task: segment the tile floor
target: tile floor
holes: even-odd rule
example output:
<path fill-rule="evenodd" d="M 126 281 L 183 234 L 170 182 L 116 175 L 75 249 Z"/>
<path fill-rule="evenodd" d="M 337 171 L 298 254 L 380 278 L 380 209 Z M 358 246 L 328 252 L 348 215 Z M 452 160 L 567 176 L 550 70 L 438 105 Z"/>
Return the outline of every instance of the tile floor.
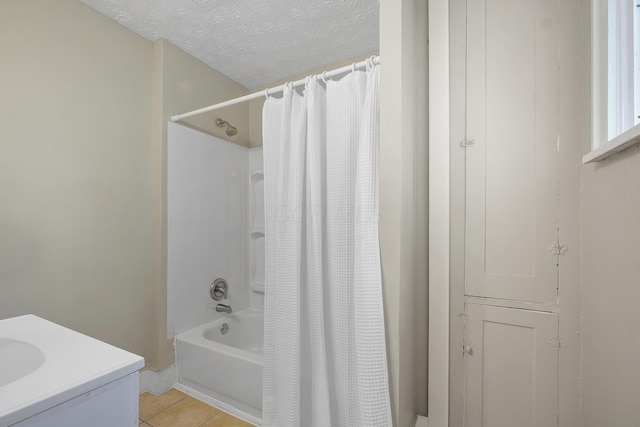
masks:
<path fill-rule="evenodd" d="M 251 427 L 252 425 L 210 406 L 175 389 L 171 389 L 158 396 L 148 392 L 141 394 L 139 400 L 139 426 L 150 427 Z"/>

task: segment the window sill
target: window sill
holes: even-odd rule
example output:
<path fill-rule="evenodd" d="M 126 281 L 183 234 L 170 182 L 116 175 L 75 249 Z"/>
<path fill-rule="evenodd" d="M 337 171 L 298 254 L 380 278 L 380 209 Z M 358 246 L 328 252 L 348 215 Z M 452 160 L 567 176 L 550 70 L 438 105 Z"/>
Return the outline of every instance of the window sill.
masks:
<path fill-rule="evenodd" d="M 601 161 L 614 154 L 624 150 L 640 142 L 640 125 L 635 126 L 606 143 L 602 145 L 583 156 L 582 160 L 583 164 L 597 162 Z"/>

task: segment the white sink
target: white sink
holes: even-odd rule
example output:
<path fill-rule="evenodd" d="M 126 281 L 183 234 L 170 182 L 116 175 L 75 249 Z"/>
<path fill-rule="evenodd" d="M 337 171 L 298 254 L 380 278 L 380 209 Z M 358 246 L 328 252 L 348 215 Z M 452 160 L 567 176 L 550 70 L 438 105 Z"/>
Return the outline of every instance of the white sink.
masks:
<path fill-rule="evenodd" d="M 0 365 L 2 368 L 0 371 L 0 387 L 17 380 L 31 373 L 43 365 L 45 358 L 43 352 L 36 347 L 26 342 L 9 338 L 4 338 L 0 337 Z"/>
<path fill-rule="evenodd" d="M 60 426 L 95 425 L 93 420 L 100 419 L 100 426 L 112 426 L 137 425 L 138 370 L 144 366 L 144 358 L 133 354 L 33 315 L 25 315 L 13 318 L 0 320 L 0 427 L 20 425 L 56 427 Z M 120 406 L 116 407 L 111 403 L 126 400 L 126 411 Z M 130 421 L 108 421 L 110 414 Z M 80 409 L 87 418 L 87 422 L 80 422 Z M 62 420 L 68 416 L 74 419 L 72 423 Z"/>

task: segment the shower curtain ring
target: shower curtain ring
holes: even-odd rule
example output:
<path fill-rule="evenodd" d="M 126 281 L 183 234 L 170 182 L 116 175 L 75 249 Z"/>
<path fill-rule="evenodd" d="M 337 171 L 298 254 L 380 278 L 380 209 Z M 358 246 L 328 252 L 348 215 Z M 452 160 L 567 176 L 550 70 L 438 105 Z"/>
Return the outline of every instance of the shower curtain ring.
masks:
<path fill-rule="evenodd" d="M 321 75 L 320 74 L 321 79 L 325 84 L 326 86 L 327 82 L 326 75 L 326 71 L 323 71 Z"/>
<path fill-rule="evenodd" d="M 353 74 L 356 70 L 356 65 L 355 61 L 352 65 L 352 72 Z"/>
<path fill-rule="evenodd" d="M 267 87 L 264 92 L 265 98 L 266 99 L 270 98 L 269 97 L 269 91 L 268 93 L 269 89 Z"/>

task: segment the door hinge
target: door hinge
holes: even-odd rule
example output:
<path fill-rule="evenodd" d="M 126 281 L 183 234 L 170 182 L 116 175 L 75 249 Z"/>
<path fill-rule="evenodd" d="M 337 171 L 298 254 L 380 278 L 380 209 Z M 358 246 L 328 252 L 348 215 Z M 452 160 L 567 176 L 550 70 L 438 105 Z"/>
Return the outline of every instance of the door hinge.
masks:
<path fill-rule="evenodd" d="M 472 139 L 465 139 L 460 143 L 461 147 L 466 148 L 474 144 L 476 142 Z"/>
<path fill-rule="evenodd" d="M 557 256 L 561 256 L 567 253 L 568 250 L 567 246 L 559 243 L 554 243 L 549 246 L 549 250 L 552 255 Z"/>
<path fill-rule="evenodd" d="M 561 343 L 559 339 L 556 337 L 550 337 L 548 340 L 549 345 L 553 348 L 559 350 L 563 348 Z"/>

